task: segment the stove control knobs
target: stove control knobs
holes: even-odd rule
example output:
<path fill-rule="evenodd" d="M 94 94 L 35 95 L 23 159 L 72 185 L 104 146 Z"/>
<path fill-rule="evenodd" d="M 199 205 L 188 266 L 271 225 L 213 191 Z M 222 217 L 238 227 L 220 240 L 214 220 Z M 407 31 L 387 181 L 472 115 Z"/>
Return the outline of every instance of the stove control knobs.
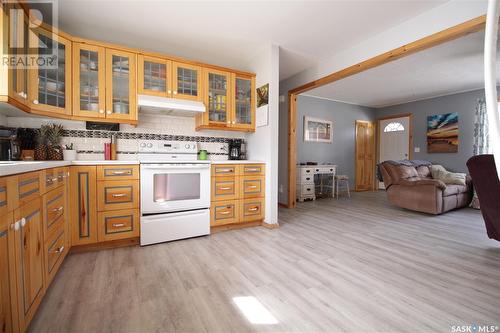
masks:
<path fill-rule="evenodd" d="M 140 146 L 141 148 L 145 148 L 146 147 L 146 143 L 141 143 Z"/>
<path fill-rule="evenodd" d="M 153 146 L 153 144 L 151 143 L 147 143 L 147 148 L 152 148 Z"/>
<path fill-rule="evenodd" d="M 185 144 L 185 148 L 188 149 L 190 149 L 190 144 Z"/>

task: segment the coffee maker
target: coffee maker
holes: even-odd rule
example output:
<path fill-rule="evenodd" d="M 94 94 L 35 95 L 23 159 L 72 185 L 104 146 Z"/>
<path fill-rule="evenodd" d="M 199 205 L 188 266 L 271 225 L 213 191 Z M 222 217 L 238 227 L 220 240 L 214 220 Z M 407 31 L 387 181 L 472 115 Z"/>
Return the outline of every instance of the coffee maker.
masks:
<path fill-rule="evenodd" d="M 15 160 L 19 160 L 21 156 L 21 150 L 20 141 L 17 137 L 15 130 L 7 129 L 0 129 L 0 160 L 4 161 Z"/>
<path fill-rule="evenodd" d="M 242 143 L 243 145 L 242 139 L 230 139 L 228 142 L 228 159 L 231 160 L 240 160 L 245 159 L 244 153 L 242 151 Z"/>

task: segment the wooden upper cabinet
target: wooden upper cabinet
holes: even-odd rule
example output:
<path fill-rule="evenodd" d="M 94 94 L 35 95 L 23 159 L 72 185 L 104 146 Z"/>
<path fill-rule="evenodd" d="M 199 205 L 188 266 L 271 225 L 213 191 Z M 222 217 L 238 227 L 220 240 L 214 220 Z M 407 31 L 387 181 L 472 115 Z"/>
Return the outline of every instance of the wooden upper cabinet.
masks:
<path fill-rule="evenodd" d="M 172 87 L 172 97 L 175 98 L 185 99 L 199 101 L 203 101 L 203 88 L 202 67 L 179 62 L 172 61 L 172 80 L 173 78 Z"/>
<path fill-rule="evenodd" d="M 236 129 L 242 129 L 255 130 L 255 81 L 253 77 L 249 77 L 232 74 L 232 83 L 231 87 L 233 90 L 234 98 L 232 98 L 231 117 L 231 122 L 230 126 Z"/>
<path fill-rule="evenodd" d="M 45 61 L 44 66 L 36 67 L 29 70 L 28 91 L 29 106 L 35 113 L 62 115 L 71 115 L 71 62 L 72 46 L 70 41 L 54 33 L 41 28 L 34 29 L 34 36 L 30 42 L 30 45 L 38 45 L 38 56 L 42 56 Z"/>
<path fill-rule="evenodd" d="M 137 104 L 136 65 L 137 57 L 135 53 L 112 49 L 106 49 L 106 118 L 113 120 L 137 120 Z"/>
<path fill-rule="evenodd" d="M 230 73 L 212 69 L 204 69 L 204 81 L 206 85 L 206 90 L 205 103 L 207 110 L 204 115 L 207 121 L 204 122 L 214 126 L 225 127 L 231 124 L 231 116 L 230 111 L 231 105 L 231 75 Z"/>
<path fill-rule="evenodd" d="M 8 28 L 10 32 L 8 37 L 9 43 L 12 47 L 12 52 L 17 56 L 21 56 L 28 53 L 28 48 L 29 42 L 28 38 L 29 34 L 27 33 L 29 24 L 27 16 L 22 14 L 24 12 L 14 11 L 8 11 Z M 8 90 L 9 96 L 22 104 L 27 105 L 28 103 L 28 67 L 17 63 L 9 69 Z M 21 8 L 18 4 L 11 4 L 14 8 L 19 9 Z"/>
<path fill-rule="evenodd" d="M 172 93 L 172 62 L 168 60 L 142 55 L 138 55 L 138 84 L 137 88 L 139 94 L 142 94 L 165 97 L 171 97 Z"/>
<path fill-rule="evenodd" d="M 73 43 L 73 71 L 74 75 L 73 94 L 73 115 L 91 118 L 106 118 L 105 110 L 106 106 L 105 95 L 106 74 L 105 69 L 105 48 L 100 46 L 80 43 Z"/>

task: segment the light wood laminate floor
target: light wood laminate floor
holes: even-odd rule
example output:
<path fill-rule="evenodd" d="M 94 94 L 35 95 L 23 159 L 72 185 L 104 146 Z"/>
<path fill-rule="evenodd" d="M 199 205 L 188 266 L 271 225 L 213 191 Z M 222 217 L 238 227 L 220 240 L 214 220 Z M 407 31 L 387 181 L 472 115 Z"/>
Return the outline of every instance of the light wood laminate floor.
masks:
<path fill-rule="evenodd" d="M 280 229 L 271 230 L 260 227 L 219 233 L 205 237 L 140 248 L 136 247 L 70 255 L 51 286 L 31 327 L 32 332 L 277 332 L 451 332 L 453 325 L 486 324 L 500 326 L 500 243 L 488 239 L 480 213 L 471 209 L 464 209 L 439 216 L 432 216 L 407 211 L 389 206 L 383 192 L 373 193 L 355 193 L 351 199 L 332 200 L 328 199 L 299 204 L 296 210 L 279 209 Z M 232 297 L 254 296 L 279 322 L 272 325 L 251 324 L 235 305 Z"/>

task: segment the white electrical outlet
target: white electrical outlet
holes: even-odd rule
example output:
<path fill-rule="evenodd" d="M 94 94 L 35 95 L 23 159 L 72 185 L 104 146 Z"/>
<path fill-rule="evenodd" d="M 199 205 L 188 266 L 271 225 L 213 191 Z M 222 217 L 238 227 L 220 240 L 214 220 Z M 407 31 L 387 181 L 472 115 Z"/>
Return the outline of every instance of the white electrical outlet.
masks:
<path fill-rule="evenodd" d="M 415 147 L 414 150 L 414 152 L 419 153 L 420 151 L 420 147 Z"/>
<path fill-rule="evenodd" d="M 283 186 L 284 185 L 280 184 L 279 189 L 279 193 L 283 193 Z"/>

